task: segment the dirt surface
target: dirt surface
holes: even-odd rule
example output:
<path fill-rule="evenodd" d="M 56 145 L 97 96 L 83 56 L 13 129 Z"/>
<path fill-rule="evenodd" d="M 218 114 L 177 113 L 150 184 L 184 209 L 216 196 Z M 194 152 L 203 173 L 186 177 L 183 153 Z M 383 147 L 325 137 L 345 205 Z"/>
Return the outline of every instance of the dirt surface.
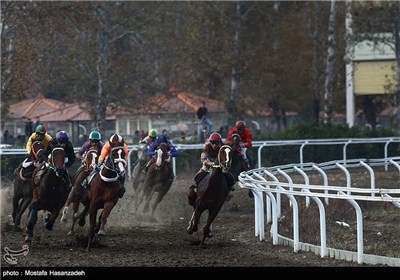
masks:
<path fill-rule="evenodd" d="M 12 191 L 11 182 L 3 182 L 1 190 L 1 238 L 1 267 L 150 267 L 304 267 L 365 267 L 369 266 L 346 261 L 324 258 L 309 252 L 293 252 L 293 248 L 273 245 L 269 233 L 270 225 L 266 225 L 266 239 L 261 241 L 255 236 L 254 223 L 254 200 L 249 198 L 246 190 L 237 186 L 230 201 L 226 202 L 213 225 L 213 237 L 207 239 L 204 247 L 198 246 L 201 231 L 189 236 L 186 230 L 193 209 L 187 204 L 186 193 L 192 178 L 178 177 L 156 211 L 156 216 L 152 220 L 148 214 L 143 214 L 140 209 L 136 209 L 132 199 L 134 194 L 130 181 L 126 182 L 127 192 L 118 202 L 111 214 L 106 227 L 106 236 L 97 239 L 90 253 L 85 252 L 88 224 L 83 227 L 76 226 L 75 236 L 67 236 L 71 221 L 70 216 L 67 223 L 61 223 L 59 217 L 52 231 L 47 231 L 40 217 L 34 231 L 33 241 L 26 256 L 22 255 L 17 256 L 17 264 L 11 266 L 3 257 L 6 247 L 13 250 L 20 250 L 25 236 L 24 232 L 12 232 L 10 222 Z M 396 242 L 386 246 L 399 246 L 399 208 L 389 208 L 390 213 L 397 213 L 397 219 L 391 214 L 391 221 L 397 234 Z M 378 237 L 377 231 L 366 228 L 365 239 Z M 379 232 L 385 233 L 385 222 L 379 218 L 381 225 Z M 200 230 L 204 224 L 207 211 L 201 219 Z M 21 223 L 25 227 L 27 219 L 25 214 Z M 334 225 L 337 218 L 328 216 Z M 354 228 L 349 234 L 354 238 Z M 372 216 L 366 219 L 374 220 Z M 283 224 L 282 230 L 286 230 Z"/>

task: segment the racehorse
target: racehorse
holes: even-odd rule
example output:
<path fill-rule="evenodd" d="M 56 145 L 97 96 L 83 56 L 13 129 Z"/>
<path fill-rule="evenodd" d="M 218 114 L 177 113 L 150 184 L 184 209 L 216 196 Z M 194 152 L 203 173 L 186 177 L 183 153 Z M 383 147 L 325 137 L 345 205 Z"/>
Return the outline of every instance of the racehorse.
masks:
<path fill-rule="evenodd" d="M 152 205 L 151 216 L 153 216 L 156 209 L 158 205 L 169 190 L 171 186 L 173 181 L 169 180 L 169 169 L 167 160 L 169 156 L 168 155 L 168 147 L 166 143 L 162 141 L 156 151 L 156 161 L 150 166 L 148 170 L 142 187 L 143 191 L 143 199 L 145 202 L 144 208 L 144 212 L 148 211 L 150 203 L 155 192 L 158 193 L 155 200 Z"/>
<path fill-rule="evenodd" d="M 73 203 L 73 208 L 72 223 L 71 228 L 67 235 L 73 234 L 76 221 L 79 220 L 79 225 L 84 227 L 85 223 L 85 218 L 89 207 L 88 190 L 81 185 L 83 181 L 92 171 L 98 161 L 98 152 L 97 148 L 92 147 L 86 152 L 82 162 L 82 166 L 78 172 L 76 176 L 74 185 L 69 195 L 63 210 L 61 219 L 62 223 L 67 221 L 68 209 L 70 204 Z M 81 202 L 84 206 L 84 209 L 78 213 L 79 205 Z"/>
<path fill-rule="evenodd" d="M 38 185 L 36 183 L 34 178 L 32 187 L 37 189 L 33 189 L 34 193 L 37 190 L 37 198 L 34 194 L 30 208 L 30 213 L 27 228 L 25 243 L 31 243 L 34 227 L 37 221 L 38 210 L 46 210 L 50 212 L 49 220 L 45 222 L 45 228 L 48 230 L 52 230 L 59 213 L 66 201 L 69 193 L 68 182 L 65 177 L 67 171 L 65 165 L 65 153 L 63 148 L 57 146 L 52 149 L 49 161 L 46 165 L 46 169 Z M 41 165 L 34 170 L 33 179 L 39 170 L 40 171 L 42 166 Z"/>
<path fill-rule="evenodd" d="M 32 187 L 31 185 L 33 172 L 38 165 L 38 161 L 42 154 L 44 150 L 44 144 L 40 141 L 35 141 L 32 145 L 31 151 L 27 159 L 24 160 L 20 167 L 16 169 L 14 182 L 13 209 L 12 216 L 14 225 L 13 228 L 14 231 L 20 231 L 20 226 L 21 218 L 23 214 L 31 202 L 32 198 Z"/>
<path fill-rule="evenodd" d="M 133 182 L 133 188 L 135 193 L 134 198 L 134 202 L 136 206 L 138 204 L 139 192 L 139 187 L 144 181 L 145 174 L 142 172 L 146 165 L 147 161 L 146 153 L 147 149 L 147 144 L 145 143 L 141 143 L 137 152 L 137 156 L 138 158 L 132 172 Z"/>
<path fill-rule="evenodd" d="M 94 238 L 95 233 L 104 237 L 105 233 L 104 228 L 111 211 L 118 201 L 118 195 L 121 183 L 119 179 L 124 176 L 127 163 L 125 159 L 125 154 L 123 146 L 125 144 L 120 140 L 115 142 L 111 143 L 111 153 L 107 158 L 104 165 L 100 168 L 99 172 L 94 175 L 89 192 L 89 198 L 90 204 L 89 208 L 90 222 L 88 237 L 88 241 L 86 251 L 90 251 Z M 97 213 L 99 209 L 103 209 L 99 217 L 97 225 L 96 223 Z"/>
<path fill-rule="evenodd" d="M 197 231 L 201 215 L 206 210 L 208 210 L 208 216 L 207 221 L 203 229 L 203 236 L 200 242 L 201 247 L 203 245 L 207 236 L 211 236 L 211 225 L 225 202 L 229 192 L 228 186 L 234 184 L 234 179 L 229 172 L 232 162 L 232 157 L 233 149 L 228 145 L 224 145 L 219 149 L 218 156 L 218 165 L 212 166 L 212 171 L 207 174 L 200 182 L 197 188 L 197 193 L 192 187 L 188 193 L 188 201 L 194 210 L 188 226 L 187 231 L 190 234 Z"/>

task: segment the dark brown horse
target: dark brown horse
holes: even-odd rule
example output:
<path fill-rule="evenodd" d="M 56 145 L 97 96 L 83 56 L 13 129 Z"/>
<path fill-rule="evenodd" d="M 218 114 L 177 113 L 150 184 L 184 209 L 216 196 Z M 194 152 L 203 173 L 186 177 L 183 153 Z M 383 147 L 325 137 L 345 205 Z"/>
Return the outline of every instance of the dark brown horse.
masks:
<path fill-rule="evenodd" d="M 92 180 L 89 195 L 90 207 L 89 205 L 90 224 L 88 236 L 88 241 L 86 251 L 90 251 L 94 238 L 95 233 L 102 236 L 105 236 L 105 226 L 107 219 L 118 200 L 118 194 L 121 182 L 119 179 L 125 175 L 125 169 L 127 164 L 125 158 L 125 154 L 123 146 L 124 142 L 119 142 L 115 143 L 111 143 L 111 153 L 107 158 L 104 165 L 101 168 L 98 173 L 95 174 Z M 99 217 L 97 225 L 96 223 L 97 213 L 99 209 L 103 209 Z"/>
<path fill-rule="evenodd" d="M 44 144 L 40 141 L 33 142 L 30 154 L 27 159 L 24 160 L 20 167 L 16 169 L 14 182 L 13 209 L 12 216 L 14 225 L 12 230 L 17 231 L 21 230 L 20 227 L 21 218 L 23 214 L 28 207 L 31 202 L 32 198 L 32 188 L 31 184 L 32 180 L 32 175 L 34 171 L 38 164 L 39 159 L 44 150 Z"/>
<path fill-rule="evenodd" d="M 166 143 L 162 141 L 156 151 L 155 162 L 149 168 L 148 170 L 142 186 L 143 194 L 144 208 L 144 212 L 148 211 L 149 207 L 155 192 L 157 195 L 154 202 L 152 203 L 151 216 L 153 216 L 156 209 L 158 205 L 162 200 L 165 195 L 169 190 L 171 186 L 173 181 L 169 180 L 169 169 L 167 160 L 169 156 L 168 155 L 168 147 Z"/>
<path fill-rule="evenodd" d="M 232 148 L 228 145 L 223 145 L 218 152 L 218 160 L 219 164 L 212 167 L 212 171 L 205 176 L 200 182 L 196 192 L 192 187 L 188 193 L 188 201 L 194 210 L 187 230 L 189 234 L 197 231 L 201 215 L 206 210 L 208 210 L 208 218 L 203 230 L 203 236 L 200 242 L 200 245 L 204 245 L 205 240 L 207 236 L 211 236 L 211 225 L 225 202 L 229 191 L 228 186 L 234 182 L 232 175 L 228 172 L 231 167 L 232 161 Z"/>
<path fill-rule="evenodd" d="M 82 183 L 87 176 L 92 172 L 93 168 L 97 165 L 98 159 L 98 152 L 97 148 L 92 147 L 86 152 L 82 162 L 81 168 L 77 172 L 74 185 L 69 195 L 65 205 L 62 212 L 61 222 L 66 222 L 67 218 L 69 205 L 72 203 L 73 205 L 72 224 L 68 235 L 73 234 L 76 221 L 79 220 L 79 225 L 84 227 L 85 223 L 85 217 L 87 212 L 89 208 L 88 190 L 82 186 Z M 80 203 L 82 203 L 85 209 L 78 213 Z"/>
<path fill-rule="evenodd" d="M 66 201 L 69 192 L 68 187 L 69 182 L 66 180 L 65 153 L 63 148 L 57 146 L 53 148 L 48 164 L 46 162 L 46 169 L 38 185 L 33 179 L 32 187 L 34 193 L 30 209 L 30 213 L 27 228 L 27 234 L 25 240 L 26 243 L 31 243 L 34 227 L 37 221 L 38 210 L 46 210 L 50 212 L 49 220 L 45 222 L 45 228 L 49 230 L 53 230 L 53 225 Z M 41 165 L 35 169 L 33 176 L 35 178 L 36 173 L 41 170 L 42 166 Z"/>

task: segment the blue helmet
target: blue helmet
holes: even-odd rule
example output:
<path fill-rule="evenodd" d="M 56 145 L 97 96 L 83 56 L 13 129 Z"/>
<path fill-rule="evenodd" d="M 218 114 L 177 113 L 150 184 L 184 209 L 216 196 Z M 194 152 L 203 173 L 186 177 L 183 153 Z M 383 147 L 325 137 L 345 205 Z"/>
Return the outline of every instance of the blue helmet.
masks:
<path fill-rule="evenodd" d="M 63 144 L 68 142 L 69 140 L 69 136 L 67 132 L 65 131 L 59 131 L 56 135 L 56 141 L 59 143 Z"/>
<path fill-rule="evenodd" d="M 159 144 L 163 142 L 168 143 L 167 140 L 167 139 L 164 135 L 160 135 L 157 139 L 157 144 Z"/>

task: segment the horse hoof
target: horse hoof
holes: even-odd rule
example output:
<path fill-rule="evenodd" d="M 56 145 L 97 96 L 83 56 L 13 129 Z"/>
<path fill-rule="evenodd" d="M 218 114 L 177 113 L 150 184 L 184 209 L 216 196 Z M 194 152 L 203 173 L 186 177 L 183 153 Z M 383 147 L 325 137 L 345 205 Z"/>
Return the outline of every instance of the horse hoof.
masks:
<path fill-rule="evenodd" d="M 21 232 L 22 230 L 23 229 L 19 226 L 15 225 L 13 227 L 13 231 L 16 232 Z"/>
<path fill-rule="evenodd" d="M 84 226 L 86 222 L 85 219 L 83 219 L 79 221 L 78 224 L 79 226 L 83 227 Z"/>
<path fill-rule="evenodd" d="M 97 235 L 101 236 L 105 236 L 105 231 L 101 229 L 101 230 L 98 231 Z"/>
<path fill-rule="evenodd" d="M 46 229 L 50 231 L 54 230 L 53 229 L 53 224 L 46 223 L 45 226 Z"/>

